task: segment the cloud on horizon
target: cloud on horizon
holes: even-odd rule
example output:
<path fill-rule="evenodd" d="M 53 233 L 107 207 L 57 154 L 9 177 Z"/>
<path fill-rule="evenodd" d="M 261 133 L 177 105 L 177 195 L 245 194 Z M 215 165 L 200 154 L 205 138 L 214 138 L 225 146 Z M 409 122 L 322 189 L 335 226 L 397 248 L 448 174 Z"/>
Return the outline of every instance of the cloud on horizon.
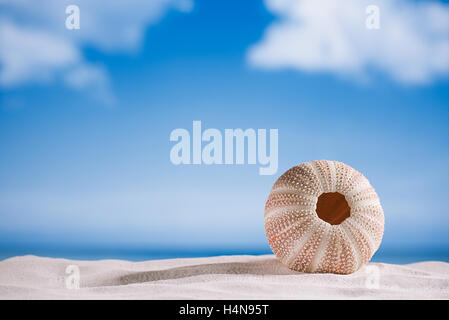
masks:
<path fill-rule="evenodd" d="M 416 2 L 400 0 L 347 0 L 343 1 L 325 0 L 265 0 L 266 8 L 279 19 L 267 26 L 263 39 L 248 50 L 247 58 L 250 65 L 266 69 L 284 69 L 291 68 L 305 72 L 325 72 L 357 78 L 366 78 L 373 71 L 383 73 L 400 83 L 417 85 L 429 83 L 449 74 L 449 5 L 436 2 Z M 366 9 L 367 5 L 377 5 L 380 10 L 380 29 L 366 29 Z"/>
<path fill-rule="evenodd" d="M 106 53 L 118 52 L 133 53 L 137 52 L 142 44 L 145 31 L 148 26 L 158 22 L 168 10 L 173 9 L 185 12 L 190 12 L 194 3 L 189 0 L 115 0 L 113 4 L 94 0 L 77 0 L 76 4 L 80 9 L 80 30 L 67 30 L 65 26 L 66 13 L 64 9 L 74 1 L 64 0 L 0 0 L 0 88 L 7 89 L 30 83 L 47 83 L 59 79 L 71 89 L 87 91 L 105 104 L 111 104 L 114 99 L 110 86 L 107 70 L 103 66 L 89 62 L 83 54 L 83 48 L 88 46 Z"/>

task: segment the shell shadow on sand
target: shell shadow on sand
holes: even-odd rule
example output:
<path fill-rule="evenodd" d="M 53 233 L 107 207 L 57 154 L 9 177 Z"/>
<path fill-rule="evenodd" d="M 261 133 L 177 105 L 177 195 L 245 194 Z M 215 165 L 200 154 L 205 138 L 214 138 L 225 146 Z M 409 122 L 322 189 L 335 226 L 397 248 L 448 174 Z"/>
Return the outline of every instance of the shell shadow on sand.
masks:
<path fill-rule="evenodd" d="M 301 273 L 289 269 L 285 266 L 276 258 L 269 258 L 253 262 L 238 262 L 216 263 L 193 265 L 160 270 L 136 272 L 122 275 L 111 279 L 102 285 L 108 286 L 115 285 L 124 285 L 164 280 L 168 280 L 184 278 L 202 275 L 221 274 L 256 275 L 297 275 Z"/>

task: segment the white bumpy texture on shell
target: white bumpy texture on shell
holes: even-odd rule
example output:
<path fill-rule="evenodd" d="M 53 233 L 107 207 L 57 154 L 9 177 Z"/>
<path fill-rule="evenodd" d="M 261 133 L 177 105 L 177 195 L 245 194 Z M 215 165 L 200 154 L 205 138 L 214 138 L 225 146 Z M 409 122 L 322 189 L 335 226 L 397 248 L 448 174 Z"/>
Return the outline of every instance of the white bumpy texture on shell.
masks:
<path fill-rule="evenodd" d="M 369 182 L 360 172 L 341 162 L 324 160 L 320 160 L 300 164 L 290 169 L 277 180 L 272 189 L 266 202 L 264 220 L 266 235 L 273 251 L 283 264 L 294 270 L 305 272 L 348 274 L 356 271 L 371 259 L 381 242 L 384 230 L 384 214 L 377 194 Z M 316 212 L 316 206 L 318 198 L 321 193 L 337 192 L 344 195 L 350 208 L 350 216 L 338 225 L 332 225 L 319 218 Z"/>

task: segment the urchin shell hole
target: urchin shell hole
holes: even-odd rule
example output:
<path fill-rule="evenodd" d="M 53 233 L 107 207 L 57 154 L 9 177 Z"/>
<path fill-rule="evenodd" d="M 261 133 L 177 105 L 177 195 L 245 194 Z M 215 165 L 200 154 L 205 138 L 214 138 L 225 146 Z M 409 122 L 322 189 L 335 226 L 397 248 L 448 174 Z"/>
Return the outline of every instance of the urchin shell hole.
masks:
<path fill-rule="evenodd" d="M 316 212 L 319 218 L 327 222 L 332 225 L 337 225 L 341 223 L 350 216 L 350 208 L 347 201 L 343 195 L 337 192 L 332 192 L 330 193 L 324 193 L 319 196 L 316 207 Z"/>

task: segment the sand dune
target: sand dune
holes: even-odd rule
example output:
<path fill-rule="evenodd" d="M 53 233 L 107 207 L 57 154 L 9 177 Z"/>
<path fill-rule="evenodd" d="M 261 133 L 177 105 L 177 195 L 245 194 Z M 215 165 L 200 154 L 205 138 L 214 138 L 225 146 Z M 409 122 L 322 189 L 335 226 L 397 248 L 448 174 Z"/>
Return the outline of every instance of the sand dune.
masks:
<path fill-rule="evenodd" d="M 305 274 L 292 271 L 285 267 L 272 255 L 263 256 L 225 256 L 206 258 L 160 260 L 141 262 L 132 262 L 116 260 L 86 261 L 46 258 L 31 256 L 16 257 L 0 261 L 0 299 L 6 299 L 449 299 L 449 263 L 441 262 L 424 262 L 405 265 L 397 265 L 378 263 L 370 263 L 352 275 L 314 274 Z M 80 276 L 80 289 L 68 289 L 66 283 L 67 275 L 66 268 L 70 265 L 79 266 Z"/>

